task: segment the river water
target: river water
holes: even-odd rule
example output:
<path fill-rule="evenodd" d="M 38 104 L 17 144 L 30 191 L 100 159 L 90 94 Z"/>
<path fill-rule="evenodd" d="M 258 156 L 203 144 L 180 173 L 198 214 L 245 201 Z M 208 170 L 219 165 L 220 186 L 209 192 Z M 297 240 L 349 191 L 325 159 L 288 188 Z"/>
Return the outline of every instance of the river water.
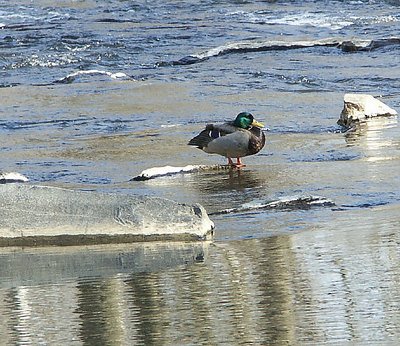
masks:
<path fill-rule="evenodd" d="M 343 132 L 336 124 L 342 109 L 344 93 L 360 92 L 378 96 L 392 108 L 400 110 L 400 46 L 396 43 L 347 53 L 331 42 L 354 40 L 383 40 L 397 36 L 400 29 L 400 3 L 396 1 L 149 1 L 21 0 L 0 2 L 0 105 L 1 170 L 22 172 L 34 183 L 80 189 L 166 197 L 182 202 L 204 204 L 216 226 L 214 241 L 203 243 L 166 243 L 56 248 L 11 248 L 0 250 L 1 333 L 4 344 L 128 345 L 341 344 L 391 344 L 400 338 L 399 244 L 400 212 L 400 133 L 397 117 L 374 119 L 353 131 Z M 269 128 L 266 147 L 257 155 L 243 159 L 247 166 L 239 171 L 215 171 L 165 177 L 144 182 L 128 181 L 143 170 L 154 166 L 225 163 L 224 158 L 207 154 L 185 144 L 207 123 L 232 119 L 239 111 L 250 111 Z M 308 42 L 307 47 L 298 48 L 298 41 Z"/>

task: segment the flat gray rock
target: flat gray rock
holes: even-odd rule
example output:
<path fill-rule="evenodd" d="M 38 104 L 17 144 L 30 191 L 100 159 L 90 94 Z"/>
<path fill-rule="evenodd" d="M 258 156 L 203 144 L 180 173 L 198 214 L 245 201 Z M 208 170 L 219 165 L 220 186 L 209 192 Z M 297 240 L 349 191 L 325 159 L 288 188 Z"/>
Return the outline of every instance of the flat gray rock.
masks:
<path fill-rule="evenodd" d="M 22 184 L 5 184 L 0 186 L 0 246 L 15 245 L 40 245 L 51 244 L 64 245 L 160 240 L 206 239 L 211 235 L 214 226 L 202 205 L 188 205 L 161 198 L 118 194 L 110 194 L 86 191 L 78 191 L 53 187 Z"/>

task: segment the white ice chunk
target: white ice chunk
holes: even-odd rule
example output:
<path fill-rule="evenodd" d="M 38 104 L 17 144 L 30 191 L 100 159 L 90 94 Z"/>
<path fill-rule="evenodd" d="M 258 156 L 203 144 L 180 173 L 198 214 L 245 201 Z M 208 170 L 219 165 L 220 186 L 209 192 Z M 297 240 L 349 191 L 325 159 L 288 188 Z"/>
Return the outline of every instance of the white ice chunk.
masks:
<path fill-rule="evenodd" d="M 20 173 L 16 172 L 0 172 L 0 183 L 19 182 L 28 182 L 29 180 L 28 178 Z"/>
<path fill-rule="evenodd" d="M 171 166 L 155 167 L 147 169 L 143 171 L 137 176 L 131 179 L 134 180 L 148 180 L 157 177 L 167 176 L 175 174 L 184 173 L 191 173 L 200 171 L 205 169 L 211 166 L 201 165 L 189 165 L 181 167 Z"/>

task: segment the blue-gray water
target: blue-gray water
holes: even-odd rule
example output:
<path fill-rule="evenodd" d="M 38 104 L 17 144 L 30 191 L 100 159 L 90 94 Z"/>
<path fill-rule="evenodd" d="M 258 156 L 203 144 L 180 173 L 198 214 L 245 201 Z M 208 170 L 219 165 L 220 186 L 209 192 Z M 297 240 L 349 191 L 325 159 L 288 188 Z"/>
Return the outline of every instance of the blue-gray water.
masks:
<path fill-rule="evenodd" d="M 400 47 L 397 43 L 349 53 L 332 44 L 296 49 L 295 42 L 381 40 L 397 37 L 400 27 L 400 5 L 398 1 L 115 1 L 0 1 L 0 104 L 1 170 L 22 172 L 34 182 L 74 188 L 161 196 L 184 202 L 204 204 L 216 225 L 214 242 L 202 244 L 159 244 L 62 248 L 4 249 L 0 252 L 1 334 L 5 344 L 33 345 L 42 344 L 144 344 L 197 344 L 387 344 L 400 339 L 399 305 L 400 135 L 397 117 L 375 119 L 354 132 L 342 133 L 337 125 L 346 92 L 361 92 L 378 96 L 393 109 L 400 110 L 399 78 Z M 144 182 L 129 182 L 130 178 L 153 166 L 225 163 L 223 158 L 208 155 L 185 144 L 207 123 L 227 120 L 244 110 L 250 111 L 269 128 L 266 146 L 260 154 L 243 159 L 248 166 L 240 171 L 203 173 L 157 179 Z M 333 203 L 277 208 L 255 208 L 276 201 L 290 201 L 311 195 Z M 235 213 L 223 214 L 220 210 L 235 209 Z"/>

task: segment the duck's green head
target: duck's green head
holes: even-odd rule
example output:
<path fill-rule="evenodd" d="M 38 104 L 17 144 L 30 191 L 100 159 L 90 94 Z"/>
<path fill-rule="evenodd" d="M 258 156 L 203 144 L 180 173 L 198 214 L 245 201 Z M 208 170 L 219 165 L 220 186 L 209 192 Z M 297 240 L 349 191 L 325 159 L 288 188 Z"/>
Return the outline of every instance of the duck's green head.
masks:
<path fill-rule="evenodd" d="M 265 126 L 261 123 L 255 120 L 253 115 L 251 113 L 247 112 L 242 112 L 237 115 L 237 116 L 233 123 L 234 125 L 235 126 L 240 128 L 247 129 L 253 126 L 259 127 L 261 128 Z"/>

